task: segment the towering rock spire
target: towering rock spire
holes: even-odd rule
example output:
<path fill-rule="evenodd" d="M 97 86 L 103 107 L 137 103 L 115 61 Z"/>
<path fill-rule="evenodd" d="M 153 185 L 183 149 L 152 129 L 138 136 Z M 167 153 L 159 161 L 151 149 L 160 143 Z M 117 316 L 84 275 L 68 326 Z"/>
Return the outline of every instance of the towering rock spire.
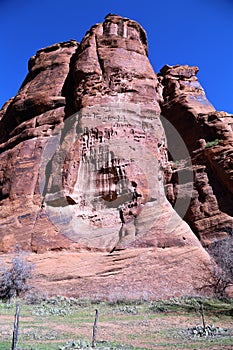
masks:
<path fill-rule="evenodd" d="M 137 104 L 143 104 L 148 108 L 152 108 L 156 113 L 160 113 L 159 101 L 160 97 L 155 91 L 158 85 L 158 80 L 147 57 L 148 51 L 146 33 L 139 24 L 134 21 L 115 15 L 108 14 L 103 23 L 93 26 L 87 33 L 81 43 L 77 54 L 77 58 L 74 65 L 75 93 L 75 100 L 76 108 L 106 103 L 127 102 Z"/>
<path fill-rule="evenodd" d="M 175 211 L 167 200 L 164 191 L 164 174 L 169 173 L 168 153 L 166 139 L 160 116 L 162 102 L 169 103 L 173 93 L 164 81 L 169 77 L 156 76 L 148 59 L 146 34 L 139 24 L 133 21 L 110 13 L 103 23 L 94 26 L 89 30 L 80 44 L 73 40 L 40 50 L 29 62 L 29 73 L 15 98 L 8 102 L 1 112 L 0 129 L 1 168 L 0 173 L 0 200 L 3 209 L 0 214 L 1 225 L 0 230 L 1 237 L 0 250 L 5 252 L 15 248 L 18 243 L 23 249 L 38 252 L 68 248 L 82 248 L 112 252 L 116 250 L 138 248 L 138 255 L 147 253 L 149 261 L 158 251 L 161 257 L 167 254 L 171 265 L 177 251 L 189 265 L 210 263 L 209 257 L 190 228 Z M 194 292 L 195 283 L 200 287 L 199 270 L 189 270 L 185 281 L 190 281 L 190 286 L 182 280 L 176 293 Z M 141 282 L 137 286 L 141 297 L 146 287 Z M 178 283 L 168 278 L 169 291 Z M 140 261 L 133 272 L 140 275 Z M 164 93 L 162 97 L 161 79 L 164 84 Z M 180 265 L 176 264 L 175 268 L 180 275 Z M 188 74 L 193 76 L 193 68 Z M 154 280 L 152 290 L 157 285 Z M 182 268 L 185 273 L 185 262 Z"/>

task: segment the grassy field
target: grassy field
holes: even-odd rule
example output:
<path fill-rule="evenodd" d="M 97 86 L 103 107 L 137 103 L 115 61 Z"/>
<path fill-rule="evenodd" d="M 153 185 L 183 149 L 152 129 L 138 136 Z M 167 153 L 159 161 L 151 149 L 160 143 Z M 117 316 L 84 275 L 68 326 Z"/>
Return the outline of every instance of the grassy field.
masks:
<path fill-rule="evenodd" d="M 93 302 L 86 300 L 80 300 L 72 298 L 58 297 L 44 300 L 36 304 L 29 304 L 24 300 L 19 301 L 21 306 L 18 350 L 58 350 L 81 349 L 91 349 L 92 331 L 96 308 L 99 312 L 99 316 L 97 340 L 97 349 L 110 350 L 120 349 L 125 350 L 158 349 L 162 350 L 171 349 L 198 349 L 220 350 L 233 349 L 233 301 L 224 301 L 209 299 L 199 299 L 187 298 L 153 302 L 140 301 L 130 302 Z M 0 303 L 0 350 L 10 350 L 14 319 L 16 301 L 9 304 Z M 204 305 L 206 325 L 213 325 L 206 328 L 205 333 L 198 325 L 202 326 L 202 319 L 199 311 L 201 303 Z"/>

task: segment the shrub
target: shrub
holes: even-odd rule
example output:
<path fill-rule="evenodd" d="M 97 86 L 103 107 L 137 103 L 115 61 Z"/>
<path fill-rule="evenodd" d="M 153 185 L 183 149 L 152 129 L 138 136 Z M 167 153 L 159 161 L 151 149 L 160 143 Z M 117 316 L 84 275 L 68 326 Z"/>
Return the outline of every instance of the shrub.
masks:
<path fill-rule="evenodd" d="M 33 263 L 29 263 L 23 259 L 22 254 L 20 254 L 12 259 L 10 268 L 4 266 L 0 268 L 0 298 L 5 301 L 9 301 L 13 297 L 18 297 L 22 294 L 29 290 L 30 286 L 28 285 L 28 281 L 32 276 L 32 271 L 34 267 Z"/>
<path fill-rule="evenodd" d="M 46 291 L 42 291 L 38 289 L 33 286 L 30 286 L 30 287 L 26 292 L 24 295 L 24 300 L 27 305 L 39 305 L 43 302 L 48 298 L 48 295 Z"/>
<path fill-rule="evenodd" d="M 205 146 L 205 148 L 210 148 L 218 145 L 219 143 L 219 139 L 215 139 L 215 140 L 207 142 Z"/>
<path fill-rule="evenodd" d="M 213 264 L 212 277 L 213 284 L 215 295 L 218 297 L 226 297 L 225 292 L 228 286 L 233 286 L 233 237 L 229 235 L 229 237 L 220 241 L 213 243 L 208 249 L 208 251 L 214 260 L 215 264 Z"/>

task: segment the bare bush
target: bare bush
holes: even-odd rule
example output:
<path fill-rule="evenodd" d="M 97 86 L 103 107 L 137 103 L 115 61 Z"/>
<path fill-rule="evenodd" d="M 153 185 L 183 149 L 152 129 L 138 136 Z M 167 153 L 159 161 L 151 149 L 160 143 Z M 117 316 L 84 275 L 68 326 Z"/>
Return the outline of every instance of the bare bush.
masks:
<path fill-rule="evenodd" d="M 209 286 L 213 288 L 215 295 L 219 297 L 226 297 L 226 290 L 229 286 L 233 286 L 233 238 L 231 235 L 229 238 L 216 242 L 209 247 L 208 250 L 209 254 L 212 256 L 213 262 L 212 272 L 209 278 Z"/>
<path fill-rule="evenodd" d="M 6 266 L 0 267 L 0 298 L 5 301 L 9 301 L 11 298 L 20 296 L 30 289 L 30 285 L 29 287 L 28 281 L 32 276 L 32 272 L 34 268 L 33 264 L 26 261 L 23 258 L 22 254 L 20 254 L 13 258 L 11 262 L 11 266 L 7 268 Z"/>
<path fill-rule="evenodd" d="M 26 304 L 31 305 L 38 305 L 47 300 L 48 298 L 48 294 L 46 291 L 42 291 L 33 286 L 30 286 L 30 287 L 26 292 L 24 295 L 24 300 Z"/>

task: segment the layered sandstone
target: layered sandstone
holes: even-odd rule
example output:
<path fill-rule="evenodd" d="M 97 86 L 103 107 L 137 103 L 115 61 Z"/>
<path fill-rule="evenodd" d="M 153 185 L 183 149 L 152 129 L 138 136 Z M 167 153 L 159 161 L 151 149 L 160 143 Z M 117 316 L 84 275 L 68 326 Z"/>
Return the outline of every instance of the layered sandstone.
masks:
<path fill-rule="evenodd" d="M 224 112 L 217 112 L 207 99 L 204 91 L 197 79 L 196 74 L 198 71 L 198 67 L 182 66 L 179 65 L 175 66 L 165 66 L 161 71 L 161 79 L 164 85 L 163 94 L 162 114 L 174 125 L 185 142 L 192 160 L 193 165 L 190 170 L 194 173 L 194 189 L 189 209 L 185 215 L 185 219 L 195 233 L 200 239 L 202 243 L 208 245 L 216 240 L 225 238 L 233 232 L 233 199 L 232 195 L 233 187 L 233 128 L 232 130 L 233 120 L 232 116 Z M 182 157 L 175 160 L 181 163 L 180 169 L 173 165 L 173 179 L 168 181 L 173 183 L 172 188 L 168 183 L 168 197 L 171 202 L 175 202 L 176 193 L 179 192 L 179 188 L 186 184 L 177 184 L 179 171 L 183 171 L 182 166 Z"/>
<path fill-rule="evenodd" d="M 158 275 L 147 273 L 147 283 L 142 283 L 141 275 L 145 273 L 144 264 L 149 264 L 153 270 L 159 268 L 158 257 L 167 262 L 161 271 L 161 282 L 168 265 L 175 261 L 170 277 L 166 278 L 167 290 L 160 288 L 154 298 L 161 294 L 172 296 L 169 291 L 178 284 L 171 276 L 180 276 L 197 263 L 208 265 L 210 260 L 197 237 L 204 243 L 223 237 L 232 226 L 231 212 L 224 212 L 213 184 L 220 190 L 223 181 L 226 189 L 232 188 L 230 142 L 232 134 L 230 116 L 217 113 L 207 99 L 196 77 L 197 67 L 165 66 L 157 77 L 148 59 L 146 34 L 139 24 L 126 18 L 109 14 L 103 23 L 94 26 L 89 30 L 80 44 L 73 40 L 40 50 L 29 62 L 29 72 L 17 95 L 6 104 L 1 112 L 0 129 L 1 168 L 0 173 L 1 236 L 0 251 L 7 252 L 20 245 L 22 249 L 40 253 L 50 250 L 74 249 L 80 250 L 102 251 L 106 253 L 90 253 L 89 269 L 93 260 L 97 265 L 106 264 L 106 269 L 97 269 L 93 281 L 90 278 L 90 287 L 101 277 L 104 285 L 115 284 L 115 289 L 122 293 L 122 286 L 129 279 L 129 290 L 136 283 L 139 297 L 143 295 L 150 283 L 150 294 L 157 285 Z M 188 150 L 170 163 L 172 138 L 164 133 L 174 130 L 160 115 L 162 110 L 164 116 L 173 123 L 187 145 Z M 192 270 L 191 277 L 182 279 L 176 294 L 194 293 L 195 289 L 201 286 L 199 280 L 200 270 Z M 208 142 L 210 136 L 221 140 L 215 149 L 199 147 L 196 143 Z M 122 259 L 118 280 L 111 273 L 114 264 Z M 190 152 L 195 163 L 194 169 L 186 158 Z M 182 218 L 191 200 L 186 219 L 193 231 Z M 133 267 L 129 268 L 128 254 L 133 254 Z M 213 166 L 216 171 L 214 181 L 209 175 Z M 179 182 L 181 170 L 186 174 L 183 182 Z M 183 256 L 181 265 L 174 256 Z M 192 183 L 193 170 L 195 171 L 194 192 Z M 177 211 L 181 210 L 181 217 L 175 212 L 169 200 Z M 139 276 L 139 282 L 135 283 L 135 275 Z M 164 189 L 164 180 L 167 193 L 168 201 Z M 186 193 L 193 194 L 192 200 Z M 180 142 L 178 149 L 184 148 Z"/>
<path fill-rule="evenodd" d="M 159 115 L 160 111 L 159 102 L 161 97 L 157 91 L 160 85 L 147 57 L 147 41 L 145 32 L 136 22 L 113 15 L 108 15 L 104 22 L 91 28 L 79 45 L 74 41 L 55 45 L 39 51 L 29 62 L 29 73 L 17 95 L 8 105 L 1 120 L 2 130 L 1 140 L 2 154 L 2 198 L 4 202 L 2 213 L 2 250 L 6 250 L 18 243 L 24 248 L 36 251 L 66 247 L 75 242 L 82 246 L 93 248 L 112 249 L 129 245 L 153 245 L 166 246 L 198 243 L 188 227 L 175 213 L 166 201 L 163 191 L 161 165 L 166 161 L 165 138 Z M 161 229 L 165 222 L 169 223 L 167 229 Z M 54 152 L 53 148 L 57 143 L 61 145 Z M 71 111 L 79 113 L 70 118 Z M 185 241 L 183 237 L 187 234 L 190 238 Z M 160 219 L 155 221 L 154 215 Z"/>
<path fill-rule="evenodd" d="M 29 60 L 29 72 L 16 97 L 12 99 L 3 107 L 0 128 L 1 151 L 0 174 L 1 224 L 0 228 L 1 238 L 1 251 L 8 251 L 14 248 L 17 243 L 24 249 L 40 251 L 50 248 L 60 248 L 69 246 L 69 241 L 61 235 L 47 218 L 46 214 L 41 207 L 42 199 L 37 187 L 42 151 L 46 144 L 48 138 L 64 120 L 66 100 L 62 90 L 64 86 L 69 72 L 70 60 L 78 46 L 78 42 L 72 41 L 54 45 L 40 50 Z"/>
<path fill-rule="evenodd" d="M 51 168 L 51 172 L 47 174 L 47 184 L 44 204 L 51 219 L 63 232 L 68 237 L 85 247 L 114 250 L 127 247 L 156 246 L 163 247 L 196 245 L 198 242 L 189 229 L 167 202 L 163 190 L 163 175 L 162 170 L 166 161 L 165 135 L 159 117 L 160 110 L 159 103 L 161 97 L 158 92 L 159 83 L 148 60 L 146 36 L 143 30 L 137 23 L 114 15 L 106 16 L 105 22 L 93 27 L 86 35 L 80 45 L 73 62 L 74 107 L 80 111 L 68 119 L 65 124 L 62 140 L 50 164 L 45 165 L 45 169 Z"/>

